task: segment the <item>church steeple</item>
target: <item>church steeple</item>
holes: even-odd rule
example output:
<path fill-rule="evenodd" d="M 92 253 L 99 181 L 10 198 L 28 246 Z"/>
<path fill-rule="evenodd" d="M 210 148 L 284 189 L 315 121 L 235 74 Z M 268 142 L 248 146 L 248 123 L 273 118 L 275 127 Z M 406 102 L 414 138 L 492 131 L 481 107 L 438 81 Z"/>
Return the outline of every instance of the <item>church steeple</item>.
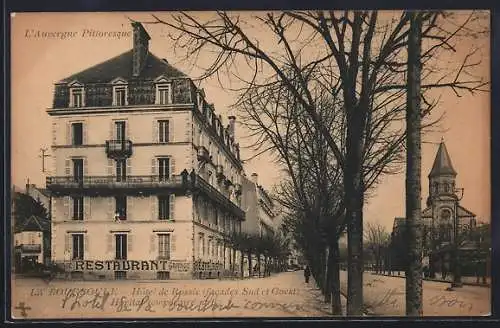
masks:
<path fill-rule="evenodd" d="M 433 166 L 429 174 L 429 178 L 441 176 L 446 175 L 456 176 L 457 172 L 454 169 L 443 139 L 442 139 L 437 152 L 434 162 Z"/>
<path fill-rule="evenodd" d="M 430 205 L 432 200 L 438 197 L 454 198 L 455 181 L 457 173 L 453 167 L 451 160 L 445 145 L 444 140 L 441 140 L 432 168 L 428 176 L 429 180 L 429 196 L 427 200 L 427 204 Z"/>

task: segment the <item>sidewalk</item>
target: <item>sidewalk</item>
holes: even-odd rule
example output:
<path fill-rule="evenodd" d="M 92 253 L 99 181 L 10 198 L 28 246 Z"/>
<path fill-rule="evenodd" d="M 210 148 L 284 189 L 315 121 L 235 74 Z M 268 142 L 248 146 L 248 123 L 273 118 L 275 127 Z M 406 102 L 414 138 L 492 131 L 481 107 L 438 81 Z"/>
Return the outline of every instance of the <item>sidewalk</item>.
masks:
<path fill-rule="evenodd" d="M 464 285 L 482 287 L 490 287 L 491 285 L 491 278 L 487 276 L 487 283 L 485 284 L 481 283 L 477 283 L 475 277 L 462 277 L 461 280 L 463 284 Z M 430 281 L 440 282 L 445 283 L 452 283 L 452 280 L 444 279 L 443 280 L 440 274 L 436 274 L 436 276 L 441 278 L 423 278 L 423 280 Z M 394 273 L 390 275 L 386 273 L 381 273 L 369 272 L 370 274 L 375 275 L 393 277 L 405 278 L 405 273 L 403 272 L 402 271 L 400 275 L 394 274 Z"/>

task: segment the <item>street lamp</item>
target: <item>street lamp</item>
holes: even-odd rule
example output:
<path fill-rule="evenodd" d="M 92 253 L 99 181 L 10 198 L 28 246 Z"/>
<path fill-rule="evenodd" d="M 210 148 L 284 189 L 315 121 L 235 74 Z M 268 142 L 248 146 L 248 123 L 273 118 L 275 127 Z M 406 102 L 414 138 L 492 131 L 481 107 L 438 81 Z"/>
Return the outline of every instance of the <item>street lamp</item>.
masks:
<path fill-rule="evenodd" d="M 453 258 L 454 264 L 453 268 L 454 270 L 453 277 L 453 281 L 451 285 L 452 288 L 457 287 L 462 287 L 463 285 L 461 278 L 461 274 L 459 256 L 459 242 L 458 238 L 459 234 L 459 228 L 458 230 L 459 221 L 458 210 L 459 206 L 458 204 L 463 197 L 464 193 L 464 188 L 453 188 L 453 193 L 457 196 L 454 204 L 455 206 L 454 214 L 453 243 Z"/>

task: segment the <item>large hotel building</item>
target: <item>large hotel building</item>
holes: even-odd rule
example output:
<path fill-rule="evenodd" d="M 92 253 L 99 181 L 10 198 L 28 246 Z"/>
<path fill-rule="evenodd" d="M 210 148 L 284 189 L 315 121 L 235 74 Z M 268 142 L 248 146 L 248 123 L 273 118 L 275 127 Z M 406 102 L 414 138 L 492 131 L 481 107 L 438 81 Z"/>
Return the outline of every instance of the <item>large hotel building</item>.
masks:
<path fill-rule="evenodd" d="M 240 231 L 245 215 L 241 203 L 243 169 L 238 146 L 234 138 L 235 116 L 230 116 L 226 125 L 214 111 L 214 106 L 206 102 L 203 90 L 198 89 L 187 76 L 148 51 L 150 37 L 141 24 L 133 23 L 133 49 L 55 83 L 53 106 L 47 111 L 52 119 L 53 176 L 47 177 L 47 188 L 52 192 L 52 262 L 67 264 L 72 276 L 93 276 L 97 279 L 185 279 L 232 275 L 239 267 L 239 254 L 229 247 L 228 236 L 235 231 Z"/>

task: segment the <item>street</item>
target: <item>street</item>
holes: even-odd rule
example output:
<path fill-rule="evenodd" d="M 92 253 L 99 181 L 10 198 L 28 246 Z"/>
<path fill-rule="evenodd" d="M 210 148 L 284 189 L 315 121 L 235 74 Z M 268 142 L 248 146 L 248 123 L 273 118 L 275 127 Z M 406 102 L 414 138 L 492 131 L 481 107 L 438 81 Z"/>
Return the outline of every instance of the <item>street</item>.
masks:
<path fill-rule="evenodd" d="M 489 315 L 491 311 L 491 289 L 486 287 L 464 286 L 453 291 L 446 291 L 446 288 L 450 286 L 450 283 L 437 282 L 433 281 L 423 281 L 423 312 L 424 316 L 476 316 Z M 363 293 L 365 306 L 375 315 L 405 316 L 405 279 L 397 277 L 382 276 L 366 272 L 364 274 L 364 289 Z M 347 292 L 347 271 L 341 271 L 341 291 Z"/>
<path fill-rule="evenodd" d="M 74 318 L 133 318 L 150 317 L 154 318 L 207 317 L 321 317 L 329 316 L 329 306 L 323 302 L 323 297 L 312 281 L 305 285 L 302 271 L 279 273 L 270 277 L 239 280 L 179 280 L 157 281 L 54 281 L 47 283 L 39 279 L 13 279 L 13 316 L 21 320 L 24 314 L 27 319 Z M 445 291 L 449 284 L 438 282 L 424 281 L 424 316 L 471 316 L 488 315 L 490 311 L 490 288 L 470 286 L 465 286 L 454 291 Z M 405 316 L 405 279 L 364 273 L 364 295 L 365 305 L 371 315 L 382 315 Z M 341 289 L 345 295 L 347 291 L 347 272 L 341 271 Z M 342 296 L 343 314 L 346 310 L 346 299 Z"/>
<path fill-rule="evenodd" d="M 12 284 L 13 294 L 12 306 L 14 318 L 22 319 L 23 312 L 22 308 L 30 308 L 25 310 L 26 318 L 99 318 L 166 317 L 170 318 L 181 317 L 322 317 L 328 315 L 328 306 L 323 303 L 319 290 L 311 283 L 305 284 L 302 271 L 279 273 L 270 277 L 239 280 L 179 280 L 157 281 L 54 281 L 47 283 L 38 279 L 15 279 Z"/>

